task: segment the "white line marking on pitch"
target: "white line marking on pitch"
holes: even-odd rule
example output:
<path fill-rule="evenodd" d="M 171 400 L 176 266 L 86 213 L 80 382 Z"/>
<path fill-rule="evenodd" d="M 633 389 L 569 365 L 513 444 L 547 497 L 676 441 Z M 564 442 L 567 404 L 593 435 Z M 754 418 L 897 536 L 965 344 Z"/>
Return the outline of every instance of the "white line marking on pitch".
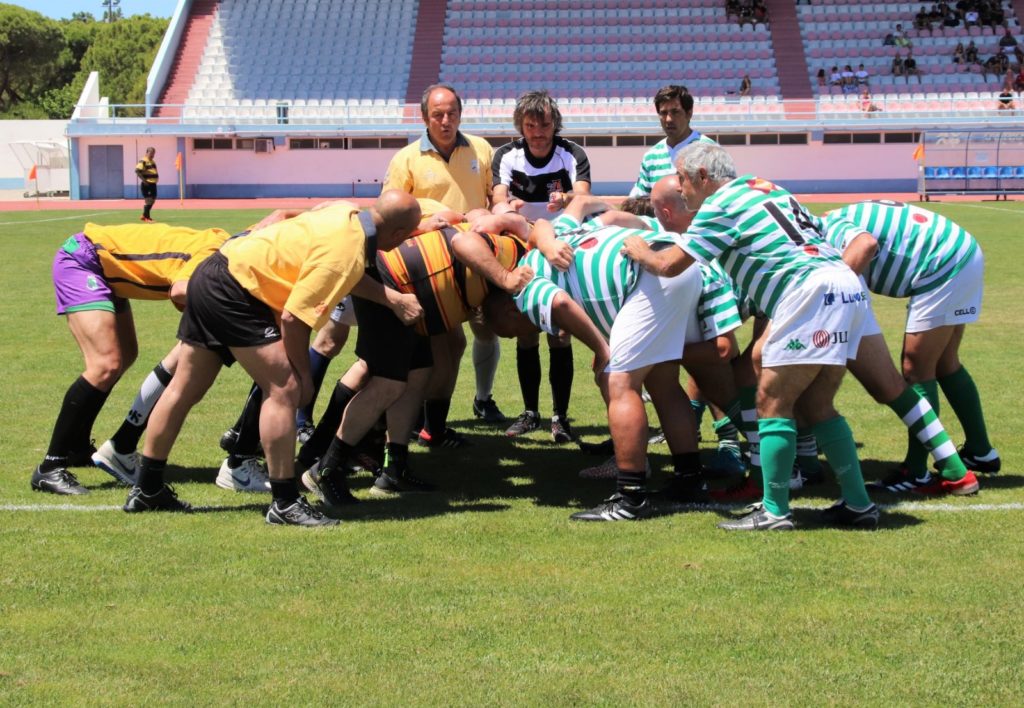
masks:
<path fill-rule="evenodd" d="M 951 202 L 948 204 L 955 204 L 958 206 L 962 206 L 981 209 L 999 211 L 999 212 L 1012 213 L 1018 215 L 1024 215 L 1024 211 L 1015 209 L 1010 209 L 998 207 L 994 207 L 977 204 Z"/>
<path fill-rule="evenodd" d="M 1016 511 L 1024 510 L 1024 503 L 1016 502 L 997 504 L 982 504 L 960 505 L 937 503 L 911 502 L 898 502 L 890 504 L 878 504 L 879 508 L 886 510 L 950 513 Z M 59 511 L 82 512 L 105 512 L 123 510 L 121 505 L 94 505 L 90 506 L 67 504 L 2 504 L 0 508 L 0 512 L 48 512 Z M 714 504 L 680 504 L 680 508 L 702 511 L 735 511 L 740 505 Z M 823 510 L 824 506 L 809 507 L 805 506 L 796 506 L 792 508 L 802 509 Z M 231 509 L 235 507 L 208 506 L 203 509 Z"/>
<path fill-rule="evenodd" d="M 30 220 L 20 221 L 0 222 L 0 226 L 31 224 L 68 220 L 80 219 L 84 217 L 106 214 L 110 212 L 92 212 L 94 213 L 76 214 L 72 216 L 64 217 L 58 217 L 46 219 Z"/>

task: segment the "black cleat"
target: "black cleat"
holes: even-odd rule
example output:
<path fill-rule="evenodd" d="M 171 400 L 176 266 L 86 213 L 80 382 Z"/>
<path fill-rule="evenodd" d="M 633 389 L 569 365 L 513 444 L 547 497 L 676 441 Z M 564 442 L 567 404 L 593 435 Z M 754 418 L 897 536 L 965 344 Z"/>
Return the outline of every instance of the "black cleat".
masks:
<path fill-rule="evenodd" d="M 620 493 L 616 493 L 593 509 L 575 513 L 570 516 L 570 520 L 583 521 L 635 521 L 645 519 L 652 515 L 652 506 L 646 496 L 638 503 L 634 503 Z"/>
<path fill-rule="evenodd" d="M 526 410 L 521 413 L 509 428 L 505 431 L 505 435 L 509 437 L 516 437 L 540 429 L 540 419 L 539 414 L 535 411 Z"/>
<path fill-rule="evenodd" d="M 729 531 L 790 531 L 795 529 L 791 514 L 786 514 L 782 516 L 776 516 L 767 511 L 760 502 L 749 507 L 750 512 L 743 516 L 733 520 L 719 523 L 718 528 Z"/>
<path fill-rule="evenodd" d="M 967 454 L 962 446 L 958 452 L 965 466 L 971 471 L 992 474 L 997 474 L 1001 469 L 1001 460 L 996 449 L 991 449 L 986 455 L 980 456 Z"/>
<path fill-rule="evenodd" d="M 345 480 L 343 473 L 337 470 L 331 470 L 321 473 L 318 465 L 314 465 L 302 474 L 303 485 L 330 506 L 345 506 L 359 503 L 358 499 L 352 495 Z"/>
<path fill-rule="evenodd" d="M 90 491 L 80 484 L 74 475 L 65 467 L 59 467 L 47 472 L 42 472 L 38 466 L 31 475 L 31 488 L 35 491 L 41 491 L 61 495 L 87 495 Z"/>
<path fill-rule="evenodd" d="M 419 432 L 418 439 L 421 444 L 429 448 L 457 448 L 471 445 L 469 440 L 452 428 L 446 428 L 442 434 L 433 436 L 424 429 Z"/>
<path fill-rule="evenodd" d="M 933 481 L 932 475 L 926 470 L 922 477 L 915 477 L 904 465 L 900 465 L 884 478 L 866 483 L 866 487 L 873 489 L 883 490 L 893 494 L 898 494 L 915 491 L 917 489 L 930 485 Z"/>
<path fill-rule="evenodd" d="M 489 424 L 500 424 L 506 422 L 507 418 L 499 409 L 492 396 L 488 396 L 488 398 L 484 400 L 474 398 L 472 408 L 474 416 Z"/>
<path fill-rule="evenodd" d="M 855 511 L 848 507 L 844 500 L 839 500 L 836 504 L 822 511 L 820 517 L 822 523 L 829 525 L 868 530 L 876 530 L 879 525 L 880 513 L 878 507 L 872 503 L 867 509 L 860 511 Z"/>
<path fill-rule="evenodd" d="M 170 485 L 164 484 L 159 491 L 152 495 L 145 494 L 140 487 L 132 487 L 123 508 L 125 512 L 134 513 L 152 511 L 191 512 L 190 504 L 179 499 Z"/>
<path fill-rule="evenodd" d="M 556 415 L 551 418 L 551 434 L 552 438 L 555 443 L 565 443 L 575 441 L 575 436 L 567 418 Z"/>
<path fill-rule="evenodd" d="M 422 493 L 434 491 L 435 486 L 427 482 L 418 479 L 411 475 L 408 469 L 400 470 L 385 468 L 379 475 L 370 489 L 371 496 L 391 496 L 409 493 Z"/>
<path fill-rule="evenodd" d="M 235 443 L 236 443 L 239 436 L 239 431 L 234 428 L 230 428 L 224 432 L 220 438 L 219 445 L 222 450 L 230 454 L 234 452 Z"/>
<path fill-rule="evenodd" d="M 265 519 L 267 524 L 274 525 L 288 525 L 308 527 L 322 527 L 339 525 L 340 520 L 329 517 L 310 506 L 304 497 L 300 496 L 297 500 L 283 508 L 278 500 L 274 500 L 268 509 Z"/>
<path fill-rule="evenodd" d="M 315 430 L 315 427 L 311 421 L 306 421 L 298 426 L 296 432 L 296 438 L 299 445 L 305 445 L 313 434 Z"/>
<path fill-rule="evenodd" d="M 663 498 L 669 501 L 682 504 L 705 504 L 711 501 L 707 484 L 700 474 L 673 474 L 667 485 L 656 492 Z"/>

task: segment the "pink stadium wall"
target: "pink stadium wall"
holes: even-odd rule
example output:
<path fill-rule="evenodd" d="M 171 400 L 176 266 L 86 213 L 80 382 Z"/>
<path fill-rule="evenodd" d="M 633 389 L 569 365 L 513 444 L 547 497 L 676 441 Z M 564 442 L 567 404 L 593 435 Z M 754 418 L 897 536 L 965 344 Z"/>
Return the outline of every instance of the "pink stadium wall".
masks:
<path fill-rule="evenodd" d="M 162 137 L 150 139 L 89 137 L 78 139 L 80 198 L 90 199 L 89 145 L 123 145 L 124 196 L 133 199 L 137 193 L 133 167 L 147 145 L 155 147 L 161 174 L 160 195 L 166 198 L 177 197 L 177 176 L 173 168 L 175 154 L 182 149 L 186 178 L 186 197 L 209 198 L 296 196 L 325 197 L 376 196 L 394 149 L 326 150 L 289 150 L 286 145 L 277 145 L 272 152 L 262 154 L 244 150 L 192 150 L 192 139 Z M 740 173 L 751 173 L 780 183 L 795 192 L 840 192 L 915 191 L 917 167 L 911 156 L 915 146 L 904 144 L 829 145 L 813 142 L 799 146 L 737 146 L 729 148 Z M 644 147 L 589 147 L 587 151 L 591 161 L 594 192 L 604 195 L 624 195 L 635 180 Z"/>

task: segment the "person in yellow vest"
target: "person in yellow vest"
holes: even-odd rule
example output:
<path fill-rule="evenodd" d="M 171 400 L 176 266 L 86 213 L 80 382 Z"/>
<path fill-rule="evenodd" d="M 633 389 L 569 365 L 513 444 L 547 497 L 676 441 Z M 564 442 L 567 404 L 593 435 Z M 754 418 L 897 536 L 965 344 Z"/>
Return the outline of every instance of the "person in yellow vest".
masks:
<path fill-rule="evenodd" d="M 89 223 L 82 232 L 69 237 L 57 251 L 52 268 L 58 315 L 64 315 L 85 360 L 85 370 L 66 391 L 45 457 L 32 474 L 31 486 L 34 490 L 76 496 L 87 492 L 67 467 L 90 464 L 92 426 L 114 385 L 136 359 L 138 347 L 129 299 L 169 300 L 180 309 L 184 306 L 187 283 L 201 261 L 216 252 L 230 235 L 221 229 L 198 230 L 161 224 L 152 227 L 139 225 L 102 226 Z M 105 468 L 122 482 L 122 477 Z"/>
<path fill-rule="evenodd" d="M 151 210 L 156 200 L 158 179 L 159 179 L 157 166 L 154 160 L 156 148 L 148 147 L 145 152 L 145 156 L 137 163 L 135 171 L 140 180 L 140 190 L 144 200 L 144 206 L 141 221 L 149 223 L 153 222 L 151 215 Z"/>

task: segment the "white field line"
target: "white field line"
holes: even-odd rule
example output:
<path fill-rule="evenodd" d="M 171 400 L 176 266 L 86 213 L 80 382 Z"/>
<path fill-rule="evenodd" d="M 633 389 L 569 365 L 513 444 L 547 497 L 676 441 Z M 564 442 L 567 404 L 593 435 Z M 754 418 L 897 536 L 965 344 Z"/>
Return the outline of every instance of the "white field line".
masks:
<path fill-rule="evenodd" d="M 1024 216 L 1024 211 L 1017 209 L 1012 209 L 968 203 L 957 203 L 951 202 L 948 204 L 955 204 L 959 206 L 989 210 L 1015 214 L 1019 216 Z"/>
<path fill-rule="evenodd" d="M 998 504 L 978 504 L 960 505 L 940 503 L 916 502 L 898 502 L 890 504 L 878 504 L 879 508 L 885 510 L 933 513 L 998 512 L 1024 510 L 1024 502 L 1014 502 Z M 0 512 L 98 512 L 121 511 L 122 507 L 118 505 L 33 504 L 0 504 Z M 738 504 L 681 504 L 677 507 L 683 509 L 719 511 L 732 511 L 742 507 Z M 824 509 L 826 506 L 793 506 L 797 509 Z M 220 508 L 231 509 L 236 507 L 226 507 L 211 506 L 203 508 L 212 509 Z"/>
<path fill-rule="evenodd" d="M 80 219 L 91 216 L 105 214 L 109 212 L 94 212 L 92 213 L 76 213 L 71 216 L 42 219 L 18 221 L 0 222 L 0 226 L 22 225 L 27 224 L 34 224 L 59 221 Z"/>

